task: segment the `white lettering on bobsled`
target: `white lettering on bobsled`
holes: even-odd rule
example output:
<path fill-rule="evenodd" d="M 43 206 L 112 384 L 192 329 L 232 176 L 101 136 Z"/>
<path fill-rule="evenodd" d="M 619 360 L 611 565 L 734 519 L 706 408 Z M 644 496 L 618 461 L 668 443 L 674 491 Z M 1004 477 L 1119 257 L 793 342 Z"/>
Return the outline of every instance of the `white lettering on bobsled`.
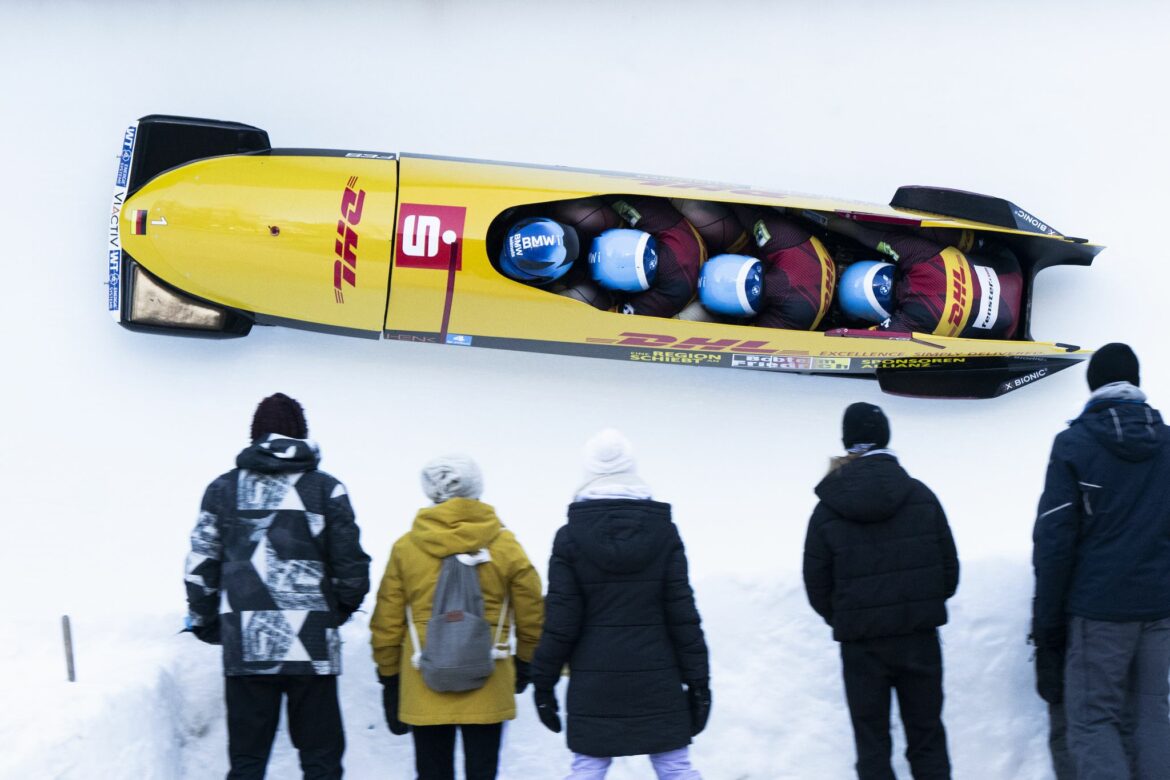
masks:
<path fill-rule="evenodd" d="M 403 253 L 412 257 L 433 257 L 438 254 L 439 238 L 441 223 L 437 217 L 424 215 L 409 215 L 404 220 Z"/>
<path fill-rule="evenodd" d="M 1045 233 L 1054 233 L 1057 232 L 1035 217 L 1022 209 L 1017 208 L 1015 213 L 1017 217 L 1032 225 Z"/>

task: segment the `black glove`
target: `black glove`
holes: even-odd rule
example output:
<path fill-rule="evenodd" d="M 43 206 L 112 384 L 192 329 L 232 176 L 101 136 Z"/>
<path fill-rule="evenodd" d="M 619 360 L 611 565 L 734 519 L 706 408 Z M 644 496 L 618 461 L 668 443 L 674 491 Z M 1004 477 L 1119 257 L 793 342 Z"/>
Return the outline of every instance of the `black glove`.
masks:
<path fill-rule="evenodd" d="M 184 632 L 189 631 L 198 639 L 203 642 L 214 645 L 221 645 L 220 623 L 218 617 L 203 625 L 195 625 L 191 623 L 189 617 Z"/>
<path fill-rule="evenodd" d="M 409 725 L 398 719 L 399 675 L 385 676 L 379 675 L 379 680 L 383 687 L 383 708 L 387 724 L 392 734 L 397 735 L 406 735 L 410 729 Z"/>
<path fill-rule="evenodd" d="M 526 689 L 530 681 L 530 664 L 522 660 L 515 656 L 512 657 L 515 669 L 515 694 L 521 694 Z"/>
<path fill-rule="evenodd" d="M 711 689 L 705 685 L 689 685 L 687 691 L 688 703 L 690 712 L 691 728 L 691 737 L 695 736 L 703 731 L 707 723 L 712 703 Z"/>
<path fill-rule="evenodd" d="M 1065 652 L 1067 634 L 1065 626 L 1051 628 L 1043 628 L 1035 627 L 1031 638 L 1036 646 L 1035 657 L 1036 691 L 1044 701 L 1053 705 L 1062 703 L 1063 699 Z"/>
<path fill-rule="evenodd" d="M 558 707 L 554 690 L 534 688 L 534 699 L 539 718 L 544 726 L 554 733 L 560 733 L 562 729 L 561 720 L 558 714 Z"/>
<path fill-rule="evenodd" d="M 1065 651 L 1061 649 L 1037 647 L 1035 659 L 1036 679 L 1036 689 L 1041 698 L 1046 702 L 1053 705 L 1062 704 L 1063 698 Z"/>

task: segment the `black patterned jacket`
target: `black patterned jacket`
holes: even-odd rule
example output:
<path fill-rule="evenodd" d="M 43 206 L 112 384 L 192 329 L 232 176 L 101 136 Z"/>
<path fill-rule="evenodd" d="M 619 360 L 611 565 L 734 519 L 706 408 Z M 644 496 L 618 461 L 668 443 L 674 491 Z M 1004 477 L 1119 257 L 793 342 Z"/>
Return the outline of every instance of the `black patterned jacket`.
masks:
<path fill-rule="evenodd" d="M 206 488 L 186 565 L 186 586 L 190 623 L 202 639 L 223 644 L 224 671 L 227 676 L 262 674 L 333 675 L 341 673 L 339 627 L 358 608 L 369 588 L 368 557 L 362 549 L 345 485 L 318 468 L 319 453 L 315 442 L 272 435 L 239 453 L 237 468 L 218 477 Z"/>

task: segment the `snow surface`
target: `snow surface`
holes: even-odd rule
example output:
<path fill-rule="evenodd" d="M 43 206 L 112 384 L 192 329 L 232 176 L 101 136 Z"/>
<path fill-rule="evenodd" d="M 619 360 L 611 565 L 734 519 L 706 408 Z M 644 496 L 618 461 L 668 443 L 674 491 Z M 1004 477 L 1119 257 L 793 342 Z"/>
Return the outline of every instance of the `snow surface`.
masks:
<path fill-rule="evenodd" d="M 3 484 L 6 518 L 0 554 L 0 664 L 6 671 L 0 721 L 0 776 L 18 778 L 199 778 L 221 776 L 227 766 L 218 651 L 176 634 L 184 612 L 181 566 L 203 485 L 233 464 L 256 400 L 279 389 L 302 400 L 328 469 L 348 483 L 377 580 L 391 544 L 423 502 L 416 471 L 428 457 L 453 449 L 472 453 L 484 466 L 486 494 L 541 568 L 579 474 L 579 445 L 601 426 L 618 426 L 637 444 L 643 475 L 676 509 L 711 647 L 715 711 L 692 752 L 707 780 L 848 778 L 853 758 L 835 643 L 805 602 L 799 576 L 801 545 L 815 485 L 838 446 L 840 411 L 853 400 L 872 400 L 887 409 L 902 462 L 937 491 L 949 513 L 965 569 L 945 638 L 948 725 L 956 779 L 1048 778 L 1042 704 L 1033 693 L 1025 637 L 1030 590 L 1030 530 L 1050 439 L 1084 402 L 1083 370 L 1073 369 L 994 402 L 925 402 L 882 396 L 873 383 L 355 340 L 272 327 L 227 343 L 159 338 L 125 332 L 105 314 L 104 231 L 122 129 L 148 112 L 207 116 L 261 125 L 278 145 L 407 151 L 690 176 L 885 202 L 899 184 L 937 184 L 1006 196 L 1067 232 L 1109 245 L 1092 269 L 1052 269 L 1042 274 L 1033 311 L 1035 337 L 1088 345 L 1127 339 L 1144 359 L 1143 384 L 1157 406 L 1170 388 L 1159 324 L 1170 267 L 1161 241 L 1170 121 L 1165 94 L 1170 6 L 1155 2 L 1084 3 L 408 2 L 154 2 L 14 4 L 0 6 L 0 147 L 8 149 L 0 222 L 12 248 L 4 308 Z M 342 690 L 349 778 L 412 778 L 410 743 L 383 728 L 364 624 L 348 625 Z M 569 760 L 561 738 L 541 729 L 526 695 L 507 731 L 501 778 L 559 778 Z M 64 682 L 60 615 L 73 616 L 79 682 Z M 297 777 L 295 754 L 281 731 L 269 776 Z M 614 780 L 650 777 L 644 759 L 616 762 Z"/>

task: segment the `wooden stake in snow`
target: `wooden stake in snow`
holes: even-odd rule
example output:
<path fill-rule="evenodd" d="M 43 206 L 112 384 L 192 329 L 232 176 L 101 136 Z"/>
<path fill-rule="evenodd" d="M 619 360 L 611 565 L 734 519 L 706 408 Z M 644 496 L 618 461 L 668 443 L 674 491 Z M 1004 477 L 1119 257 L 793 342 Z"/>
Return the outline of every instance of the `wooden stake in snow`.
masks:
<path fill-rule="evenodd" d="M 71 632 L 70 620 L 68 615 L 62 615 L 62 623 L 63 635 L 67 667 L 67 674 L 69 682 L 74 682 L 76 678 L 75 673 L 73 647 Z"/>

